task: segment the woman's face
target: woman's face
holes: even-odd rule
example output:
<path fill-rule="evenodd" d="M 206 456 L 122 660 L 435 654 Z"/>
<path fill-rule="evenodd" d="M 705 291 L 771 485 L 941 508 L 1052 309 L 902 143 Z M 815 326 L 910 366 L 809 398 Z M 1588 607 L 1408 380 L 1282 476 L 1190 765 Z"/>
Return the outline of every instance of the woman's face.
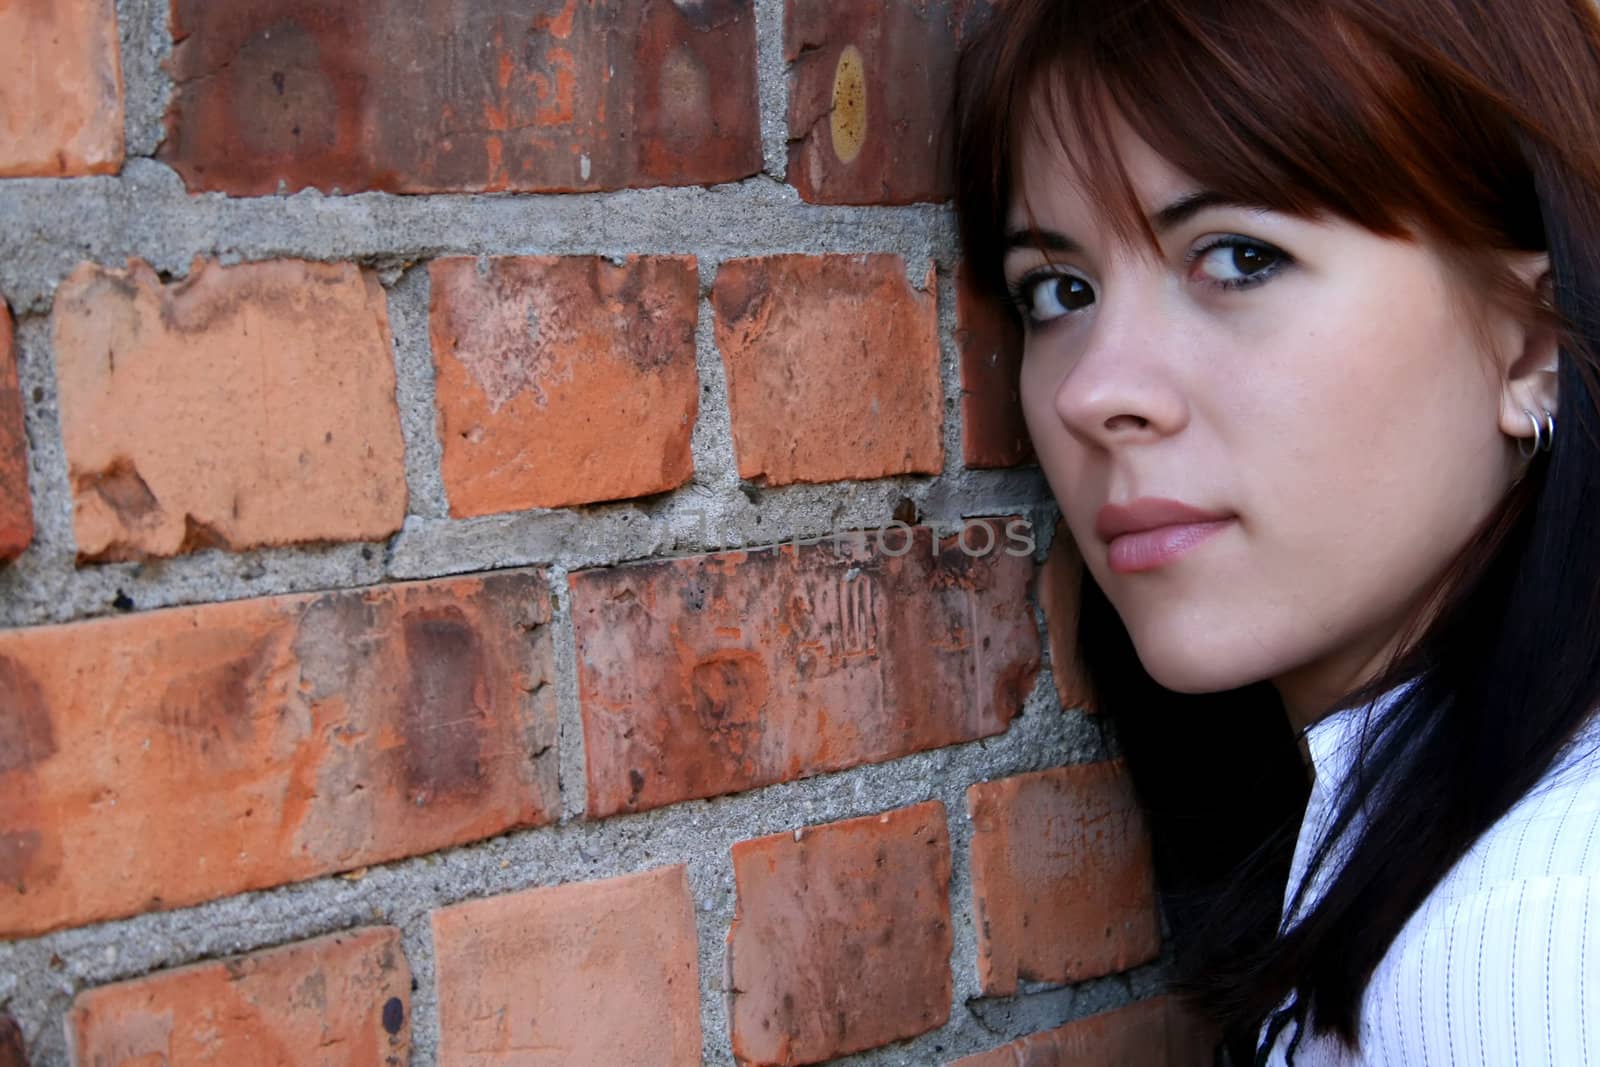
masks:
<path fill-rule="evenodd" d="M 1528 352 L 1526 331 L 1508 319 L 1490 318 L 1493 353 L 1462 312 L 1463 293 L 1436 252 L 1340 221 L 1311 220 L 1225 203 L 1177 213 L 1162 233 L 1162 255 L 1121 245 L 1069 176 L 1058 141 L 1035 134 L 1022 145 L 1008 233 L 1016 235 L 1005 262 L 1006 279 L 1025 302 L 1026 339 L 1020 386 L 1026 421 L 1042 467 L 1089 571 L 1115 606 L 1152 678 L 1177 692 L 1212 692 L 1270 678 L 1279 686 L 1293 720 L 1307 723 L 1371 673 L 1442 568 L 1506 491 L 1520 469 L 1512 434 L 1533 435 L 1523 407 L 1542 413 L 1542 394 L 1504 386 L 1500 365 Z M 1147 215 L 1201 191 L 1120 122 L 1117 145 Z M 1194 514 L 1139 505 L 1179 501 Z M 1158 529 L 1108 539 L 1120 527 Z"/>

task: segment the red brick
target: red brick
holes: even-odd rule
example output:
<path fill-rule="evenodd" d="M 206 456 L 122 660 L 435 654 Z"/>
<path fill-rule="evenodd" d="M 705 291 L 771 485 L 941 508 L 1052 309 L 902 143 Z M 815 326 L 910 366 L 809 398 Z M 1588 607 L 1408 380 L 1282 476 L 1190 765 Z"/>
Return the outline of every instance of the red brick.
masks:
<path fill-rule="evenodd" d="M 446 847 L 552 819 L 558 810 L 548 592 L 542 572 L 534 570 L 175 608 L 68 624 L 0 631 L 0 938 L 197 902 Z"/>
<path fill-rule="evenodd" d="M 957 342 L 960 355 L 964 465 L 969 468 L 1002 468 L 1037 462 L 1021 408 L 1019 378 L 1022 359 L 1022 334 L 1015 317 L 978 296 L 964 262 L 957 268 Z"/>
<path fill-rule="evenodd" d="M 942 401 L 933 268 L 917 290 L 907 280 L 902 257 L 886 254 L 818 256 L 786 255 L 724 261 L 714 283 L 715 335 L 727 373 L 732 430 L 740 477 L 770 485 L 872 478 L 905 473 L 939 473 L 943 462 L 941 435 Z"/>
<path fill-rule="evenodd" d="M 224 960 L 201 963 L 87 991 L 77 997 L 67 1019 L 75 1063 L 88 1066 L 225 1064 L 229 1067 L 278 1067 L 289 1064 L 348 1067 L 398 1067 L 409 1062 L 411 974 L 395 927 L 374 927 L 344 932 Z"/>
<path fill-rule="evenodd" d="M 1090 690 L 1078 646 L 1078 620 L 1084 567 L 1081 556 L 1065 522 L 1058 519 L 1045 562 L 1040 566 L 1035 594 L 1045 614 L 1052 679 L 1063 709 L 1080 708 L 1091 714 L 1095 713 Z"/>
<path fill-rule="evenodd" d="M 74 498 L 74 528 L 80 560 L 113 560 L 182 554 L 204 548 L 242 549 L 307 542 L 381 540 L 399 529 L 407 509 L 404 461 L 385 295 L 375 276 L 352 265 L 286 260 L 223 266 L 197 259 L 187 280 L 167 287 L 143 261 L 131 260 L 125 272 L 82 263 L 59 288 L 52 318 L 63 434 Z"/>
<path fill-rule="evenodd" d="M 14 351 L 12 320 L 7 306 L 0 301 L 0 562 L 15 559 L 32 541 L 33 525 L 23 410 Z"/>
<path fill-rule="evenodd" d="M 1204 1045 L 1199 1031 L 1183 1018 L 1185 1013 L 1173 997 L 1161 996 L 1078 1020 L 1059 1028 L 1031 1035 L 997 1049 L 957 1060 L 947 1067 L 1181 1067 L 1208 1067 L 1212 1062 L 1211 1046 Z"/>
<path fill-rule="evenodd" d="M 786 0 L 785 56 L 789 63 L 789 180 L 805 200 L 822 203 L 887 204 L 944 200 L 950 196 L 949 153 L 946 137 L 957 47 L 989 13 L 989 0 L 886 0 L 880 3 L 841 4 L 830 0 Z"/>
<path fill-rule="evenodd" d="M 17 0 L 0 5 L 0 69 L 5 71 L 0 92 L 0 177 L 56 177 L 117 173 L 124 159 L 124 112 L 115 0 Z"/>
<path fill-rule="evenodd" d="M 611 500 L 667 491 L 685 483 L 693 474 L 690 439 L 697 411 L 698 383 L 695 360 L 698 277 L 694 257 L 630 257 L 619 267 L 600 257 L 447 258 L 431 263 L 431 329 L 443 450 L 443 475 L 454 517 Z"/>
<path fill-rule="evenodd" d="M 7 1014 L 0 1012 L 0 1067 L 28 1067 L 28 1063 L 24 1041 L 19 1025 Z"/>
<path fill-rule="evenodd" d="M 934 800 L 886 813 L 740 842 L 732 847 L 737 893 L 736 914 L 726 941 L 733 1053 L 746 1065 L 813 1063 L 920 1034 L 943 1025 L 948 1020 L 952 990 L 949 956 L 952 944 L 948 894 L 950 863 L 944 805 Z"/>
<path fill-rule="evenodd" d="M 251 196 L 315 186 L 325 192 L 375 190 L 411 193 L 515 190 L 560 192 L 644 186 L 708 184 L 742 179 L 761 169 L 753 9 L 749 0 L 554 2 L 534 4 L 508 0 L 423 5 L 404 0 L 332 5 L 318 0 L 172 0 L 174 96 L 159 157 L 173 164 L 189 187 Z"/>
<path fill-rule="evenodd" d="M 503 1064 L 649 1064 L 653 1067 L 697 1067 L 703 1060 L 695 917 L 684 865 L 676 865 L 609 879 L 540 888 L 458 904 L 433 913 L 440 1028 L 440 1067 L 488 1067 Z"/>
<path fill-rule="evenodd" d="M 914 538 L 902 555 L 906 531 L 889 527 L 882 547 L 852 543 L 776 547 L 575 572 L 569 577 L 587 765 L 588 811 L 593 816 L 640 810 L 889 759 L 1002 732 L 1017 714 L 1038 670 L 1039 648 L 1026 591 L 1034 567 L 1029 555 L 1009 555 L 1001 520 L 971 520 L 994 531 L 994 551 L 968 556 L 953 536 L 942 539 L 936 558 L 929 528 L 912 528 Z M 984 534 L 969 533 L 971 550 L 983 548 Z M 857 536 L 876 543 L 876 530 Z"/>
<path fill-rule="evenodd" d="M 974 916 L 978 927 L 978 967 L 981 988 L 986 995 L 1012 995 L 1021 979 L 1064 984 L 1119 971 L 1158 957 L 1161 943 L 1150 848 L 1142 815 L 1121 760 L 1055 768 L 975 785 L 966 791 L 973 830 L 971 853 Z"/>

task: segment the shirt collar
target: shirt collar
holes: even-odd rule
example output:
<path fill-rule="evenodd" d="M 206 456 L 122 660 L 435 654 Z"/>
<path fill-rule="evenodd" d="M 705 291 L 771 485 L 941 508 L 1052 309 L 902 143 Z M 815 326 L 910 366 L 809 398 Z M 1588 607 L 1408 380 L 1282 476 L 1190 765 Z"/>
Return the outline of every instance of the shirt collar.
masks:
<path fill-rule="evenodd" d="M 1307 727 L 1304 732 L 1316 782 L 1331 794 L 1350 771 L 1361 749 L 1361 738 L 1364 731 L 1370 733 L 1414 685 L 1416 678 L 1405 680 L 1368 703 L 1335 710 Z"/>

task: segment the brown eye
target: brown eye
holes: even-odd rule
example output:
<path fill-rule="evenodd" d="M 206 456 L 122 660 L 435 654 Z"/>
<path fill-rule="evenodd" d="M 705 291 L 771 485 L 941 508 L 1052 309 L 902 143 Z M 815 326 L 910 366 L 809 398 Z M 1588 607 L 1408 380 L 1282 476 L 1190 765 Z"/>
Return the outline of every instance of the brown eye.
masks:
<path fill-rule="evenodd" d="M 1087 306 L 1094 301 L 1094 292 L 1087 282 L 1075 276 L 1051 271 L 1040 271 L 1025 276 L 1012 287 L 1012 300 L 1030 325 L 1042 325 Z"/>
<path fill-rule="evenodd" d="M 1198 259 L 1214 284 L 1230 289 L 1242 288 L 1266 280 L 1290 261 L 1286 254 L 1270 245 L 1240 237 L 1227 237 L 1219 240 L 1193 254 L 1191 259 Z"/>

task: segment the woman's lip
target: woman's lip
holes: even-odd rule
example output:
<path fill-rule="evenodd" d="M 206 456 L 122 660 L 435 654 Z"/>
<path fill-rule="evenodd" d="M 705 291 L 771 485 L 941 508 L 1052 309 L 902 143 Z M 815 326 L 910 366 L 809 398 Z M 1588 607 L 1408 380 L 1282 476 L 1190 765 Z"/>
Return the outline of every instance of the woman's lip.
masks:
<path fill-rule="evenodd" d="M 1180 557 L 1190 549 L 1219 532 L 1234 520 L 1228 519 L 1169 525 L 1121 535 L 1111 540 L 1108 545 L 1108 563 L 1112 571 L 1121 574 L 1137 573 L 1154 569 Z"/>

